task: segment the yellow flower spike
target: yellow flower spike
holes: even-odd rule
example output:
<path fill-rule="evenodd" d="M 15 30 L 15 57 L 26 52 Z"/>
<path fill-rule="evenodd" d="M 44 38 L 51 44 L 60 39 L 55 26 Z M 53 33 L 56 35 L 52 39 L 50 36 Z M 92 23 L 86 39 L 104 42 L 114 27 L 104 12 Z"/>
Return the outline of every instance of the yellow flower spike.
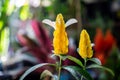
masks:
<path fill-rule="evenodd" d="M 53 43 L 54 51 L 55 54 L 67 54 L 68 52 L 68 41 L 67 34 L 65 30 L 65 25 L 62 14 L 58 14 L 56 20 L 55 24 L 56 28 L 53 35 L 54 35 Z"/>
<path fill-rule="evenodd" d="M 85 29 L 83 29 L 80 35 L 79 49 L 79 53 L 82 58 L 91 58 L 93 55 L 93 53 L 90 39 L 89 35 Z"/>
<path fill-rule="evenodd" d="M 54 37 L 53 42 L 54 52 L 56 55 L 63 54 L 67 54 L 68 52 L 68 44 L 69 44 L 66 31 L 65 32 L 65 28 L 72 24 L 77 23 L 77 20 L 73 18 L 69 19 L 65 24 L 62 14 L 58 14 L 55 22 L 48 19 L 44 19 L 42 22 L 48 25 L 53 27 L 55 30 L 53 34 Z"/>

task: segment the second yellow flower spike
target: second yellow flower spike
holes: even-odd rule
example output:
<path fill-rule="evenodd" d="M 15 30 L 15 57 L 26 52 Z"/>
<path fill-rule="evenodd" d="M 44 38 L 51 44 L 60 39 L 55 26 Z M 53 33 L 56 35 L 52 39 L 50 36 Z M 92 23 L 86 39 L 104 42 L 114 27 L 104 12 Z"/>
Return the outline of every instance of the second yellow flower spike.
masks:
<path fill-rule="evenodd" d="M 93 55 L 93 53 L 90 39 L 89 35 L 85 29 L 83 29 L 80 35 L 79 49 L 79 53 L 82 58 L 91 58 Z"/>

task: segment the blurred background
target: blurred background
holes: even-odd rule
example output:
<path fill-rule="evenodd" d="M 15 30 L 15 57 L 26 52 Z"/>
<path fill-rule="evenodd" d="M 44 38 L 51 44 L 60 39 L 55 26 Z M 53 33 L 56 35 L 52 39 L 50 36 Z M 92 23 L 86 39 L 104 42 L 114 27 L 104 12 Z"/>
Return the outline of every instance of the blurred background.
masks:
<path fill-rule="evenodd" d="M 53 28 L 46 25 L 42 24 L 42 20 L 47 18 L 48 19 L 55 21 L 56 15 L 60 13 L 62 13 L 64 17 L 65 23 L 68 19 L 72 18 L 76 18 L 78 21 L 78 23 L 74 24 L 67 28 L 66 29 L 69 39 L 69 55 L 75 56 L 81 59 L 81 58 L 77 53 L 76 51 L 78 46 L 79 40 L 79 35 L 82 29 L 86 29 L 90 35 L 91 41 L 91 42 L 95 44 L 93 48 L 94 52 L 94 57 L 99 58 L 104 66 L 108 67 L 108 68 L 112 69 L 115 74 L 114 78 L 109 74 L 104 71 L 94 69 L 89 71 L 94 80 L 120 80 L 120 0 L 0 0 L 0 80 L 19 80 L 19 78 L 28 68 L 40 63 L 50 62 L 51 63 L 55 63 L 56 59 L 52 57 L 51 58 L 52 53 L 51 51 L 53 50 L 52 43 L 53 36 L 52 34 L 54 30 Z M 26 77 L 25 80 L 34 80 L 36 77 L 36 80 L 40 80 L 40 74 L 42 70 L 38 69 Z M 73 80 L 75 79 L 69 78 L 70 74 L 64 74 L 68 77 L 66 78 L 63 74 L 61 78 L 61 80 Z M 67 60 L 67 61 L 64 62 L 64 65 L 68 65 L 75 64 Z M 54 73 L 54 69 L 49 67 L 44 67 L 49 69 L 50 71 Z"/>

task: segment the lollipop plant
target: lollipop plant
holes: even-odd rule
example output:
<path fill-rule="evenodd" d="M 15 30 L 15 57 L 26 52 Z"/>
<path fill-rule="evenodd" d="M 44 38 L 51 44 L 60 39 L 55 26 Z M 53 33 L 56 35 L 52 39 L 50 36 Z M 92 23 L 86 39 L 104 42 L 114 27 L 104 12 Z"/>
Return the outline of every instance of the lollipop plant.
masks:
<path fill-rule="evenodd" d="M 53 37 L 54 35 L 53 40 L 53 49 L 54 47 L 53 54 L 54 56 L 59 57 L 59 59 L 55 64 L 49 63 L 44 63 L 38 64 L 34 66 L 29 69 L 21 76 L 20 80 L 24 80 L 25 77 L 33 71 L 37 69 L 47 65 L 48 66 L 52 66 L 56 67 L 58 75 L 56 76 L 58 77 L 53 80 L 60 80 L 61 73 L 61 69 L 67 70 L 67 71 L 71 73 L 73 77 L 77 80 L 93 80 L 93 79 L 88 71 L 88 69 L 95 68 L 97 68 L 102 69 L 107 71 L 112 75 L 114 76 L 114 73 L 110 69 L 103 66 L 101 64 L 100 60 L 96 58 L 91 58 L 93 57 L 93 53 L 92 46 L 89 35 L 85 29 L 82 30 L 80 34 L 80 37 L 79 46 L 77 50 L 79 54 L 83 60 L 85 62 L 83 62 L 79 59 L 75 57 L 68 55 L 68 47 L 69 43 L 66 31 L 66 27 L 67 27 L 72 24 L 77 23 L 77 20 L 73 18 L 68 20 L 65 24 L 62 14 L 58 14 L 55 22 L 52 21 L 48 19 L 44 19 L 42 22 L 48 25 L 53 27 L 54 28 Z M 62 61 L 66 60 L 67 59 L 68 59 L 72 61 L 78 65 L 79 66 L 70 65 L 72 66 L 66 66 L 62 65 Z M 92 64 L 88 65 L 87 66 L 88 61 L 94 62 Z"/>

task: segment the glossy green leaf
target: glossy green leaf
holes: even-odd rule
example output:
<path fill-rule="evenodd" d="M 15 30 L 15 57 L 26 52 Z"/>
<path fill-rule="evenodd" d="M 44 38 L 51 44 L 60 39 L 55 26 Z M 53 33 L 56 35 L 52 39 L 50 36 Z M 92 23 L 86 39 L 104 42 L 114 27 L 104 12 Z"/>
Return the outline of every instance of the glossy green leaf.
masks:
<path fill-rule="evenodd" d="M 0 20 L 0 30 L 1 30 L 4 24 L 4 22 Z"/>
<path fill-rule="evenodd" d="M 60 56 L 63 61 L 67 59 L 67 56 L 65 55 L 60 55 Z"/>
<path fill-rule="evenodd" d="M 14 5 L 9 3 L 8 5 L 7 14 L 7 15 L 11 15 L 15 8 L 15 6 Z"/>
<path fill-rule="evenodd" d="M 62 59 L 64 61 L 65 59 L 66 61 L 67 55 L 60 55 L 52 54 L 51 57 L 58 57 Z"/>
<path fill-rule="evenodd" d="M 84 67 L 81 61 L 78 59 L 72 56 L 67 56 L 68 59 L 74 62 L 83 68 Z"/>
<path fill-rule="evenodd" d="M 0 48 L 0 55 L 5 55 L 7 53 L 9 42 L 9 28 L 7 27 L 5 28 L 1 31 L 1 35 Z"/>
<path fill-rule="evenodd" d="M 97 58 L 90 58 L 92 59 L 87 59 L 99 65 L 101 65 L 101 61 Z"/>
<path fill-rule="evenodd" d="M 36 65 L 27 70 L 21 77 L 20 80 L 22 80 L 29 74 L 38 68 L 48 65 L 51 66 L 55 66 L 55 64 L 46 63 L 42 63 L 37 65 Z"/>
<path fill-rule="evenodd" d="M 29 15 L 29 5 L 25 5 L 21 8 L 20 12 L 20 16 L 19 14 L 21 20 L 23 20 L 23 21 L 27 19 L 28 19 Z"/>
<path fill-rule="evenodd" d="M 93 80 L 89 73 L 87 71 L 80 68 L 76 66 L 64 66 L 63 69 L 67 70 L 69 72 L 73 75 L 73 78 L 74 76 L 76 80 L 80 80 L 80 74 L 82 77 L 83 75 L 85 79 L 89 80 Z"/>
<path fill-rule="evenodd" d="M 89 69 L 92 68 L 97 68 L 102 69 L 107 71 L 112 75 L 114 76 L 114 74 L 112 70 L 103 66 L 95 64 L 93 64 L 85 68 Z"/>

